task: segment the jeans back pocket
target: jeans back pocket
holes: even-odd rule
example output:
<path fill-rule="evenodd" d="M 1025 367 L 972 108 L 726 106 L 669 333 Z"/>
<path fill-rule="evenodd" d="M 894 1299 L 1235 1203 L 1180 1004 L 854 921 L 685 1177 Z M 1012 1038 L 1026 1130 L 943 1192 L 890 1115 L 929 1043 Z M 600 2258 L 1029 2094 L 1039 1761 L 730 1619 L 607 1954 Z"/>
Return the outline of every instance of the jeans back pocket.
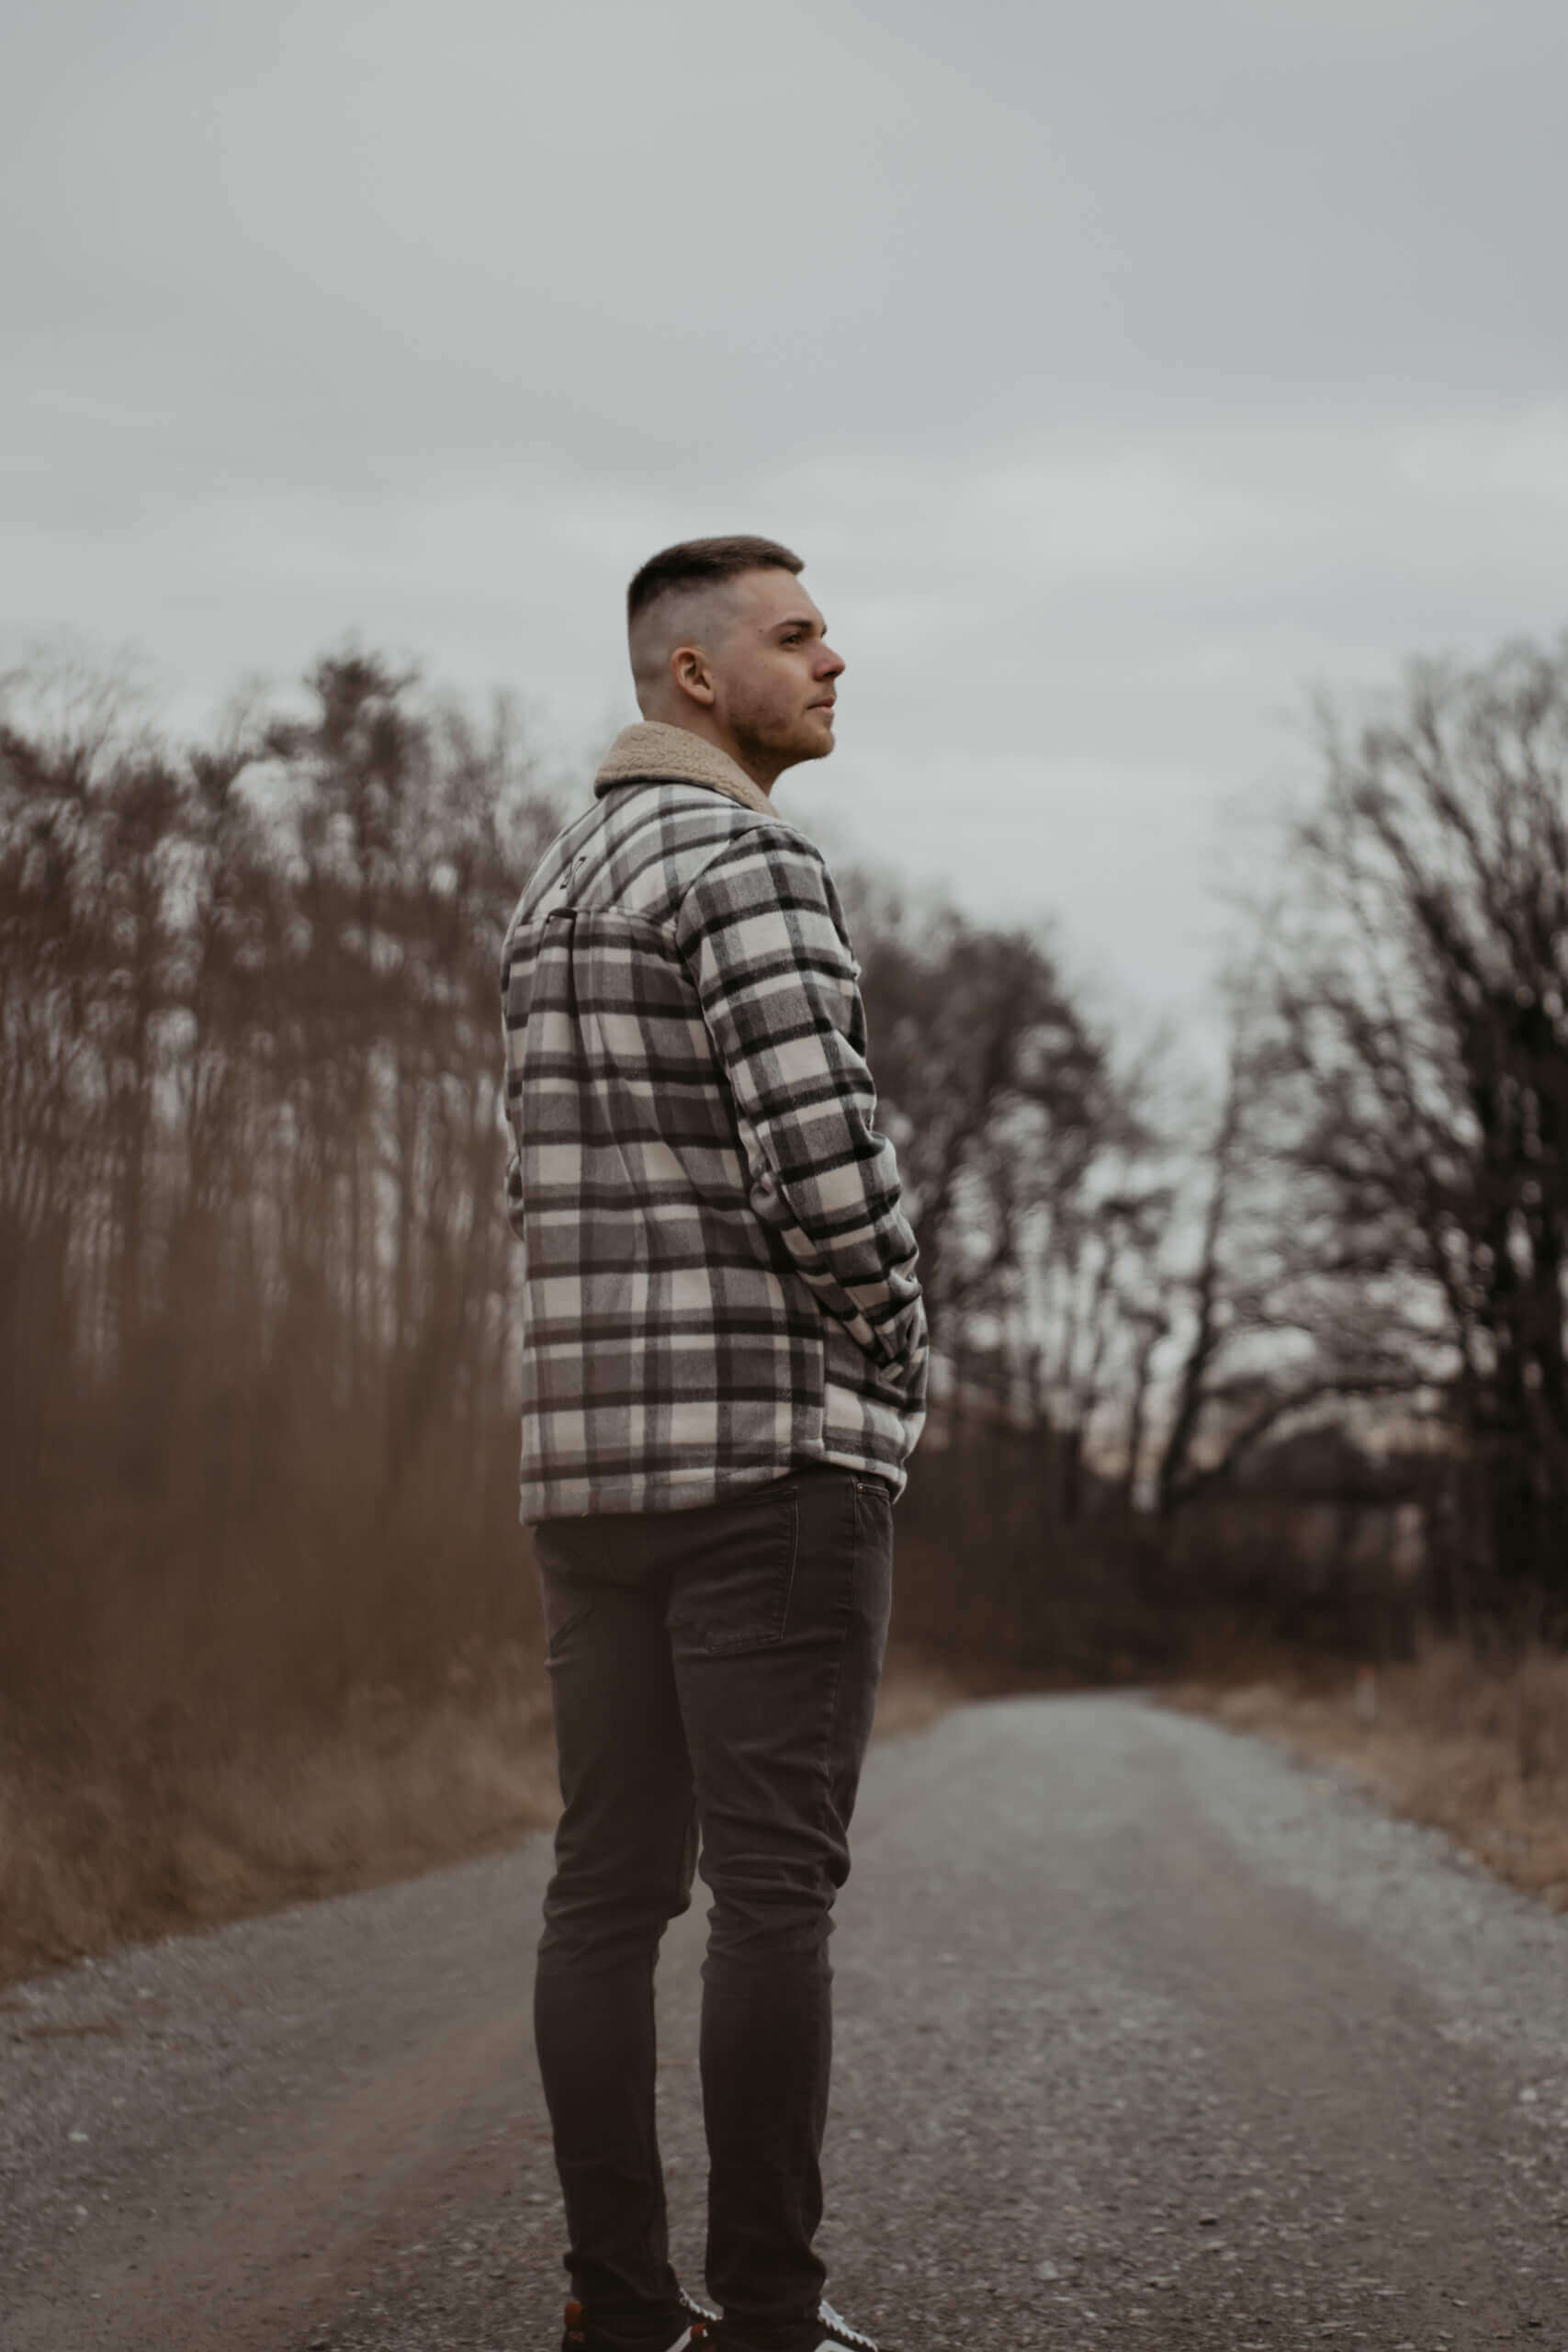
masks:
<path fill-rule="evenodd" d="M 787 1628 L 798 1546 L 798 1502 L 794 1493 L 728 1509 L 697 1554 L 682 1564 L 672 1590 L 669 1620 L 671 1635 L 682 1652 L 728 1656 L 780 1643 Z"/>

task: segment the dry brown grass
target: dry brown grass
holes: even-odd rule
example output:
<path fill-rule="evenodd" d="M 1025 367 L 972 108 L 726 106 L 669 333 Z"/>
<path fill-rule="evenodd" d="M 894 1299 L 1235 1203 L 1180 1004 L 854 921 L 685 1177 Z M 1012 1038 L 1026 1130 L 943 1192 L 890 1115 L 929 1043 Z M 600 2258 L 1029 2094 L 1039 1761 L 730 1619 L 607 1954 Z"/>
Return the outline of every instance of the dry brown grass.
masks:
<path fill-rule="evenodd" d="M 488 1667 L 481 1689 L 457 1671 L 446 1696 L 420 1706 L 389 1690 L 356 1696 L 336 1729 L 275 1746 L 255 1738 L 205 1766 L 72 1751 L 53 1763 L 19 1751 L 0 1758 L 0 1984 L 128 1942 L 238 1918 L 300 1901 L 371 1886 L 505 1845 L 553 1822 L 558 1809 L 547 1686 L 536 1656 L 522 1654 Z M 879 1737 L 919 1732 L 976 1690 L 961 1671 L 900 1650 L 890 1657 L 876 1718 Z"/>
<path fill-rule="evenodd" d="M 389 1690 L 356 1697 L 336 1728 L 274 1744 L 250 1739 L 206 1764 L 71 1753 L 52 1761 L 18 1751 L 0 1762 L 0 1880 L 6 1891 L 0 1928 L 0 1981 L 14 1979 L 124 1942 L 244 1917 L 296 1901 L 383 1883 L 503 1842 L 551 1820 L 556 1804 L 547 1693 L 534 1672 L 492 1677 L 478 1701 L 458 1688 L 418 1709 Z"/>
<path fill-rule="evenodd" d="M 916 1647 L 895 1644 L 889 1652 L 879 1693 L 873 1738 L 905 1736 L 923 1732 L 948 1713 L 969 1701 L 1017 1687 L 1016 1679 L 971 1662 L 936 1658 Z"/>
<path fill-rule="evenodd" d="M 1412 1663 L 1325 1673 L 1286 1663 L 1265 1675 L 1183 1685 L 1162 1694 L 1168 1702 L 1275 1740 L 1299 1755 L 1343 1766 L 1392 1811 L 1443 1829 L 1501 1878 L 1562 1910 L 1568 1909 L 1568 1657 L 1538 1648 L 1488 1657 L 1459 1643 L 1432 1644 Z"/>

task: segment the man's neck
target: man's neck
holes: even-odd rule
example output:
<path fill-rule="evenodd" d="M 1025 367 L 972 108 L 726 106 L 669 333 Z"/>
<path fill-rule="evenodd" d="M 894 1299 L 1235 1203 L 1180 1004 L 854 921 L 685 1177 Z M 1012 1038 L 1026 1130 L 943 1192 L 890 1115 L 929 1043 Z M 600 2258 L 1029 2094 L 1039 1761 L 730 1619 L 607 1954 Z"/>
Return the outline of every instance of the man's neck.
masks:
<path fill-rule="evenodd" d="M 707 726 L 699 723 L 699 718 L 659 712 L 648 715 L 658 723 L 673 727 L 707 743 L 735 763 L 765 796 L 771 797 L 773 786 L 783 768 L 765 761 L 759 763 L 756 752 L 750 752 L 716 725 Z"/>

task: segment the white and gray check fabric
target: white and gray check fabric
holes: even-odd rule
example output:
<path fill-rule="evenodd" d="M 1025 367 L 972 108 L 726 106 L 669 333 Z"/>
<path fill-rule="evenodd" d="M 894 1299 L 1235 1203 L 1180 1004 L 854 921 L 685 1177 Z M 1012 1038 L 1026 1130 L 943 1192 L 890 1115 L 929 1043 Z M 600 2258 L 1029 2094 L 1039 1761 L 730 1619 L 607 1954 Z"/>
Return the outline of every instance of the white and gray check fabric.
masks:
<path fill-rule="evenodd" d="M 509 1128 L 508 1216 L 524 1243 L 521 1515 L 523 1520 L 694 1508 L 812 1460 L 882 1476 L 897 1491 L 923 1419 L 927 1332 L 892 1145 L 877 1132 L 857 972 L 834 888 L 818 851 L 782 820 L 701 780 L 626 777 L 626 758 L 602 770 L 594 806 L 559 835 L 531 876 L 507 931 L 502 959 Z"/>

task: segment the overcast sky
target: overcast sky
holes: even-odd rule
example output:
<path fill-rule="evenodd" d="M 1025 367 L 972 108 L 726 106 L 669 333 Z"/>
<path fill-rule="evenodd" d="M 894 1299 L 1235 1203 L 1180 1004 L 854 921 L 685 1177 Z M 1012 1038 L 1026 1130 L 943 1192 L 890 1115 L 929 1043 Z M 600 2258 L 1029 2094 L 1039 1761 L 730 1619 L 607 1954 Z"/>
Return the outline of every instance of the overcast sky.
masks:
<path fill-rule="evenodd" d="M 521 692 L 552 742 L 587 756 L 632 709 L 620 632 L 625 578 L 659 544 L 704 532 L 760 529 L 795 545 L 847 663 L 835 759 L 784 781 L 780 806 L 993 917 L 1055 916 L 1073 967 L 1112 995 L 1185 1014 L 1204 985 L 1217 921 L 1207 881 L 1235 811 L 1311 771 L 1295 721 L 1310 687 L 1392 680 L 1413 651 L 1472 652 L 1568 621 L 1568 339 L 1562 251 L 1568 197 L 1562 0 L 571 0 L 206 5 L 95 0 L 48 9 L 6 0 L 0 88 L 0 655 L 60 628 L 143 650 L 165 702 L 195 720 L 246 672 L 288 678 L 350 631 L 464 687 Z"/>

